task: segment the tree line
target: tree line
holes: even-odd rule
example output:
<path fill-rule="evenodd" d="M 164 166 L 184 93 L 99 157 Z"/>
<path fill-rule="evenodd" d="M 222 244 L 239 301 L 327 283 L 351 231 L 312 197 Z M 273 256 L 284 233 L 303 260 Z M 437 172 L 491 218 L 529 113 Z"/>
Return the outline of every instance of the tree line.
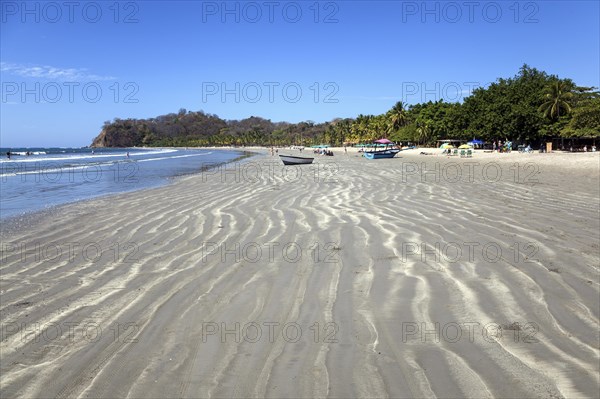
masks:
<path fill-rule="evenodd" d="M 117 119 L 105 122 L 101 133 L 91 146 L 125 147 L 138 146 L 266 146 L 328 144 L 338 146 L 351 143 L 363 143 L 385 137 L 397 142 L 431 145 L 439 139 L 449 138 L 463 140 L 478 139 L 490 142 L 498 139 L 531 144 L 536 144 L 549 138 L 564 137 L 600 137 L 600 93 L 592 87 L 579 87 L 570 79 L 562 79 L 523 64 L 516 76 L 506 79 L 500 78 L 486 88 L 478 88 L 462 102 L 449 103 L 442 100 L 411 105 L 398 102 L 387 112 L 379 115 L 359 115 L 355 118 L 338 119 L 323 123 L 308 121 L 297 123 L 275 122 L 255 116 L 242 120 L 227 121 L 202 111 L 193 112 L 182 109 L 178 112 L 147 119 Z"/>

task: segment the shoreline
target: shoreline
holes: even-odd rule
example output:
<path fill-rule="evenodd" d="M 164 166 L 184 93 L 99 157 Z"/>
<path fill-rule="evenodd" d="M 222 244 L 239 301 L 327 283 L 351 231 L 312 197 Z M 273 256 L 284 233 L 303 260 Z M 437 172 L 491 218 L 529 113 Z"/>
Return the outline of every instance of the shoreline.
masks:
<path fill-rule="evenodd" d="M 537 175 L 515 174 L 514 163 L 534 158 L 448 158 L 405 153 L 394 159 L 368 160 L 356 154 L 316 157 L 313 166 L 286 168 L 266 151 L 234 167 L 179 179 L 170 185 L 66 206 L 60 216 L 4 235 L 0 281 L 3 371 L 0 375 L 0 396 L 181 397 L 429 397 L 593 397 L 598 387 L 599 319 L 600 166 L 595 155 L 573 163 L 561 156 L 538 161 Z M 478 161 L 473 178 L 458 181 L 443 172 Z M 490 163 L 490 176 L 479 173 Z M 495 181 L 492 169 L 503 174 Z"/>
<path fill-rule="evenodd" d="M 242 160 L 254 157 L 260 155 L 260 152 L 254 151 L 239 151 L 241 155 L 229 161 L 217 164 L 203 169 L 191 174 L 175 175 L 166 179 L 165 182 L 156 186 L 139 188 L 131 190 L 112 193 L 101 194 L 88 198 L 78 199 L 63 203 L 49 206 L 41 209 L 26 211 L 22 213 L 1 218 L 0 219 L 6 228 L 13 230 L 16 225 L 30 226 L 36 219 L 50 217 L 59 213 L 62 208 L 99 199 L 129 194 L 147 190 L 157 189 L 169 186 L 178 180 L 189 176 L 198 175 L 204 173 L 212 168 L 218 168 L 223 164 L 239 162 Z M 177 147 L 160 147 L 159 149 L 180 149 Z M 153 147 L 128 147 L 131 148 L 138 148 L 150 149 Z M 230 149 L 222 149 L 228 151 L 233 151 Z M 199 147 L 193 149 L 205 149 Z M 125 151 L 127 148 L 123 148 Z"/>

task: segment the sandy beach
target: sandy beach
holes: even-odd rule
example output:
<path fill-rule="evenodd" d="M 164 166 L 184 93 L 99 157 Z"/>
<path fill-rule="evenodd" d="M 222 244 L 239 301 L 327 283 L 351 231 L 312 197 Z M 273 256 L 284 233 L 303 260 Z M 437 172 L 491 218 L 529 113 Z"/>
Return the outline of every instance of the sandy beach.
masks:
<path fill-rule="evenodd" d="M 402 152 L 394 159 L 368 161 L 352 149 L 336 149 L 333 157 L 316 156 L 314 165 L 285 167 L 265 150 L 250 159 L 180 179 L 168 186 L 81 202 L 3 224 L 0 273 L 0 397 L 177 398 L 442 397 L 579 398 L 600 396 L 600 153 L 504 154 L 478 152 L 471 158 L 419 154 L 423 149 Z M 279 154 L 300 154 L 290 150 L 279 150 Z"/>

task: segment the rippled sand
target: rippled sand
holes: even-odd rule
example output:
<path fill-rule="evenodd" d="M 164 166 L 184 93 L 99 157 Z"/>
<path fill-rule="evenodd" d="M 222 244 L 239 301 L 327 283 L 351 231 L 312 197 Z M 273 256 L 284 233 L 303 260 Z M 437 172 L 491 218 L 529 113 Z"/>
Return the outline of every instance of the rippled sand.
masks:
<path fill-rule="evenodd" d="M 598 154 L 580 154 L 576 161 L 552 154 L 505 158 L 479 156 L 469 159 L 401 153 L 396 159 L 369 161 L 352 152 L 319 158 L 310 166 L 283 168 L 275 158 L 265 155 L 201 175 L 184 178 L 167 187 L 100 199 L 59 208 L 39 217 L 13 221 L 2 226 L 0 397 L 478 397 L 599 397 L 600 369 L 599 297 L 600 187 Z"/>

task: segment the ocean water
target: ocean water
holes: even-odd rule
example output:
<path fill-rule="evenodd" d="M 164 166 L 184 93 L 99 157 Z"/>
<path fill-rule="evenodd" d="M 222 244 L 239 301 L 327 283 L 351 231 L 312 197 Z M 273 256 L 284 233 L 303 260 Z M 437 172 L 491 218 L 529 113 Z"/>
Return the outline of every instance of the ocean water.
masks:
<path fill-rule="evenodd" d="M 163 185 L 168 183 L 178 176 L 199 173 L 205 169 L 236 160 L 248 154 L 241 151 L 192 149 L 102 148 L 98 149 L 82 148 L 0 148 L 0 218 L 2 219 L 48 208 L 54 206 L 105 195 L 131 191 Z M 7 155 L 7 151 L 11 152 L 10 160 Z"/>

